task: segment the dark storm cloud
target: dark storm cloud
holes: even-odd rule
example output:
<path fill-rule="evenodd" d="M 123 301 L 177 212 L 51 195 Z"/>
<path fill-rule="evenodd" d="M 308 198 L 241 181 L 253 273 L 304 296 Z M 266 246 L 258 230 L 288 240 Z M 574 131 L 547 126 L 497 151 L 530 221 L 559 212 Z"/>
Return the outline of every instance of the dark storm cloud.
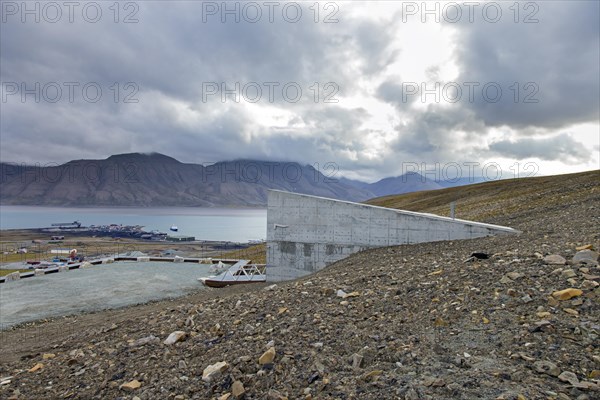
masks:
<path fill-rule="evenodd" d="M 464 155 L 465 141 L 458 133 L 474 136 L 479 135 L 485 128 L 482 121 L 478 120 L 472 111 L 464 108 L 454 107 L 445 107 L 435 104 L 431 104 L 423 111 L 414 114 L 412 119 L 405 125 L 397 126 L 398 135 L 393 147 L 399 151 L 414 152 L 432 161 L 436 161 L 440 159 L 454 159 Z"/>
<path fill-rule="evenodd" d="M 568 164 L 586 163 L 591 160 L 591 149 L 586 148 L 584 145 L 574 140 L 570 135 L 564 133 L 548 138 L 522 138 L 515 140 L 503 140 L 494 142 L 489 145 L 489 148 L 492 152 L 504 157 L 521 159 L 532 158 L 537 158 L 541 160 L 556 161 L 561 161 Z"/>
<path fill-rule="evenodd" d="M 3 41 L 3 68 L 6 79 L 26 81 L 41 80 L 89 80 L 97 82 L 134 81 L 145 90 L 157 90 L 174 97 L 191 101 L 201 99 L 202 82 L 225 82 L 232 86 L 235 82 L 296 82 L 305 83 L 337 81 L 340 86 L 348 86 L 353 81 L 343 66 L 345 57 L 339 46 L 350 40 L 349 36 L 337 34 L 340 25 L 315 24 L 307 17 L 296 23 L 290 23 L 278 18 L 272 23 L 261 21 L 255 24 L 246 22 L 221 23 L 217 15 L 207 19 L 207 23 L 202 23 L 202 2 L 153 2 L 140 5 L 139 24 L 115 24 L 109 20 L 103 20 L 96 24 L 23 24 L 10 21 L 3 25 L 3 36 L 18 37 L 19 41 Z"/>
<path fill-rule="evenodd" d="M 458 82 L 478 82 L 481 88 L 487 83 L 497 83 L 502 89 L 502 98 L 497 102 L 487 101 L 478 90 L 474 101 L 462 102 L 465 106 L 471 109 L 489 126 L 500 126 L 505 125 L 518 129 L 532 126 L 550 128 L 558 128 L 577 123 L 599 120 L 600 41 L 599 2 L 575 1 L 571 2 L 534 2 L 540 9 L 533 17 L 540 21 L 536 23 L 523 23 L 523 18 L 534 10 L 521 11 L 519 24 L 514 22 L 514 17 L 505 6 L 503 18 L 497 23 L 468 23 L 465 18 L 464 23 L 454 26 L 457 30 L 457 60 L 461 71 Z M 520 88 L 516 95 L 515 81 Z M 490 97 L 496 96 L 490 91 Z"/>
<path fill-rule="evenodd" d="M 257 24 L 242 20 L 237 24 L 230 15 L 227 23 L 222 23 L 219 15 L 207 17 L 203 23 L 202 2 L 149 2 L 139 3 L 138 24 L 114 23 L 110 14 L 95 25 L 78 20 L 73 23 L 22 23 L 17 19 L 2 24 L 2 82 L 26 83 L 28 89 L 39 83 L 57 82 L 65 89 L 63 82 L 78 82 L 77 94 L 83 84 L 93 82 L 103 89 L 102 101 L 91 104 L 80 99 L 49 104 L 43 99 L 38 103 L 30 94 L 23 105 L 19 95 L 11 96 L 3 106 L 2 136 L 3 148 L 15 147 L 23 148 L 33 141 L 49 141 L 46 151 L 24 153 L 35 159 L 69 160 L 64 150 L 77 145 L 79 154 L 103 156 L 117 152 L 155 150 L 167 152 L 176 157 L 189 157 L 190 146 L 201 147 L 197 151 L 225 158 L 239 157 L 243 132 L 254 118 L 230 106 L 234 100 L 231 96 L 223 103 L 220 94 L 203 97 L 208 84 L 226 85 L 229 89 L 255 82 L 262 86 L 263 92 L 259 105 L 276 105 L 311 118 L 324 118 L 323 123 L 332 123 L 326 112 L 310 111 L 317 108 L 326 110 L 329 106 L 322 104 L 325 84 L 331 81 L 337 85 L 337 97 L 354 91 L 355 75 L 361 72 L 346 66 L 352 61 L 364 58 L 361 67 L 367 69 L 382 65 L 391 57 L 382 51 L 390 41 L 389 34 L 379 32 L 367 22 L 355 24 L 343 15 L 343 5 L 337 14 L 338 23 L 316 23 L 306 5 L 303 9 L 304 17 L 297 23 L 289 22 L 276 13 L 272 24 L 266 14 Z M 169 101 L 194 110 L 201 120 L 195 127 L 186 126 L 171 108 Z M 295 82 L 303 91 L 304 97 L 294 104 L 282 96 L 282 85 Z M 139 88 L 134 97 L 139 103 L 125 104 L 122 97 L 131 93 L 122 87 L 131 81 Z M 263 150 L 269 146 L 246 145 L 254 157 L 266 156 Z M 275 82 L 275 95 L 271 101 L 265 82 Z M 311 88 L 316 82 L 321 90 L 316 104 Z M 115 81 L 120 85 L 119 100 L 113 101 Z M 4 151 L 2 158 L 14 158 L 15 153 Z M 353 115 L 340 115 L 339 123 L 347 127 L 343 119 Z M 293 157 L 288 148 L 282 157 Z M 305 154 L 314 146 L 307 143 Z"/>
<path fill-rule="evenodd" d="M 399 160 L 456 160 L 487 149 L 483 140 L 490 127 L 507 125 L 522 135 L 598 119 L 598 2 L 546 4 L 540 2 L 539 25 L 514 24 L 508 16 L 496 25 L 482 22 L 445 25 L 455 31 L 460 81 L 498 82 L 504 91 L 501 103 L 484 102 L 478 95 L 474 102 L 462 101 L 453 105 L 435 104 L 426 109 L 415 107 L 418 94 L 403 100 L 402 82 L 388 77 L 386 69 L 399 53 L 396 34 L 401 20 L 390 14 L 385 21 L 345 15 L 345 3 L 338 3 L 337 23 L 323 24 L 324 10 L 315 24 L 308 3 L 303 3 L 303 18 L 297 24 L 283 20 L 279 11 L 271 24 L 264 13 L 258 24 L 245 21 L 222 23 L 219 15 L 202 19 L 202 2 L 154 2 L 138 2 L 137 24 L 114 23 L 105 2 L 105 17 L 94 25 L 78 19 L 75 23 L 20 23 L 18 17 L 0 25 L 2 82 L 33 83 L 61 82 L 96 83 L 104 90 L 101 102 L 81 101 L 81 86 L 76 90 L 76 101 L 34 102 L 30 95 L 23 104 L 18 93 L 2 103 L 0 155 L 3 161 L 65 161 L 75 158 L 103 158 L 112 154 L 136 151 L 158 151 L 188 162 L 206 162 L 243 157 L 310 162 L 333 161 L 366 175 L 384 175 L 397 170 Z M 377 132 L 364 124 L 370 119 L 369 108 L 360 104 L 324 103 L 324 83 L 333 82 L 339 86 L 336 98 L 370 96 L 359 81 L 384 82 L 375 89 L 375 97 L 396 107 L 397 114 L 396 138 L 378 154 L 365 155 L 371 150 L 366 135 L 385 137 L 390 132 Z M 276 82 L 280 85 L 272 105 L 265 92 L 255 108 L 245 108 L 217 94 L 203 99 L 207 82 L 228 84 Z M 518 81 L 522 85 L 530 81 L 537 83 L 539 104 L 513 103 L 509 86 Z M 298 102 L 287 101 L 281 97 L 281 85 L 296 81 L 306 95 Z M 562 158 L 580 159 L 583 154 L 575 144 L 562 147 Z M 124 103 L 124 96 L 133 93 L 123 85 L 134 82 L 136 103 Z M 277 121 L 276 126 L 261 126 L 261 111 Z M 489 151 L 510 153 L 510 144 L 491 145 Z M 429 66 L 427 78 L 436 79 L 441 73 L 437 65 Z M 316 102 L 309 88 L 316 82 L 320 88 Z M 113 100 L 115 82 L 119 84 L 118 102 Z M 547 142 L 564 146 L 568 139 Z M 528 93 L 522 88 L 521 99 Z"/>

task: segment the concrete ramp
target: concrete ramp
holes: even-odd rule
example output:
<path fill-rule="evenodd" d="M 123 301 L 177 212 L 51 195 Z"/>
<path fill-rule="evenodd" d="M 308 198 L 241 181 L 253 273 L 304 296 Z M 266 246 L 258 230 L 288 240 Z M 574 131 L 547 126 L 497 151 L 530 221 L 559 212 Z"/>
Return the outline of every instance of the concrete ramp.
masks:
<path fill-rule="evenodd" d="M 293 279 L 315 272 L 332 263 L 359 251 L 373 248 L 397 245 L 450 240 L 469 239 L 488 236 L 516 234 L 520 232 L 507 227 L 439 216 L 431 214 L 406 211 L 274 190 L 270 190 L 268 196 L 267 229 L 267 251 L 268 281 Z"/>

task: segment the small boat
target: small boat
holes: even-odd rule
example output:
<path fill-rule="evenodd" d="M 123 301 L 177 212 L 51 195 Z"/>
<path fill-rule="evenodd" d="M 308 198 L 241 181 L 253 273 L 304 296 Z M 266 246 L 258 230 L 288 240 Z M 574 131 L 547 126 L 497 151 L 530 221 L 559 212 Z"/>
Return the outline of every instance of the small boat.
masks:
<path fill-rule="evenodd" d="M 197 279 L 200 281 L 207 287 L 220 288 L 232 285 L 242 284 L 259 283 L 266 282 L 266 266 L 248 265 L 249 261 L 247 260 L 240 260 L 232 266 L 224 273 L 217 276 L 204 277 Z"/>
<path fill-rule="evenodd" d="M 178 231 L 178 227 L 174 225 L 173 224 L 170 228 L 170 230 L 176 232 Z"/>

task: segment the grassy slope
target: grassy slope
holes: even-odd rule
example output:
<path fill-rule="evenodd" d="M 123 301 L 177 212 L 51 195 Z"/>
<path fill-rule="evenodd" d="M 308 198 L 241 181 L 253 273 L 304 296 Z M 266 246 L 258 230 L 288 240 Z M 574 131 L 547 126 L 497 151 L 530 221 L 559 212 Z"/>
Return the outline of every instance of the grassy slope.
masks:
<path fill-rule="evenodd" d="M 392 195 L 368 200 L 368 204 L 411 211 L 426 212 L 446 216 L 450 215 L 450 205 L 451 201 L 456 201 L 456 218 L 487 222 L 496 222 L 506 216 L 515 214 L 524 208 L 551 207 L 568 202 L 569 198 L 584 197 L 598 190 L 597 185 L 600 180 L 600 170 L 572 174 L 496 181 L 432 191 L 418 192 L 400 195 Z M 564 190 L 567 180 L 571 185 L 579 182 L 584 183 L 577 194 Z"/>
<path fill-rule="evenodd" d="M 30 272 L 33 270 L 21 269 L 0 269 L 0 277 L 2 277 L 14 272 Z"/>
<path fill-rule="evenodd" d="M 266 264 L 266 244 L 258 244 L 244 249 L 231 251 L 229 252 L 223 253 L 222 258 L 241 259 L 251 260 L 253 263 L 260 264 Z"/>

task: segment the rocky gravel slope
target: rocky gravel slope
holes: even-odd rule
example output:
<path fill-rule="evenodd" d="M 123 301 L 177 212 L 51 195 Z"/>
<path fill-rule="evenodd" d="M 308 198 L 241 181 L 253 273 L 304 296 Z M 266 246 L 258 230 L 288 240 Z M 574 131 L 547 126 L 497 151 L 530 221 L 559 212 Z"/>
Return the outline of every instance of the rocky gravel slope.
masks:
<path fill-rule="evenodd" d="M 524 232 L 518 237 L 496 237 L 385 248 L 359 253 L 301 280 L 257 288 L 207 292 L 182 299 L 126 309 L 126 319 L 111 311 L 89 316 L 73 317 L 22 327 L 2 334 L 0 373 L 0 399 L 323 399 L 600 399 L 600 300 L 598 254 L 600 235 L 600 180 L 597 173 L 581 179 L 559 179 L 539 187 L 534 200 L 513 204 L 519 196 L 507 196 L 504 208 L 489 198 L 488 207 L 496 211 L 485 221 L 509 225 Z M 46 344 L 29 342 L 29 352 L 21 345 L 32 331 L 41 332 L 51 326 L 56 327 Z M 485 253 L 489 258 L 470 257 L 473 252 Z"/>

